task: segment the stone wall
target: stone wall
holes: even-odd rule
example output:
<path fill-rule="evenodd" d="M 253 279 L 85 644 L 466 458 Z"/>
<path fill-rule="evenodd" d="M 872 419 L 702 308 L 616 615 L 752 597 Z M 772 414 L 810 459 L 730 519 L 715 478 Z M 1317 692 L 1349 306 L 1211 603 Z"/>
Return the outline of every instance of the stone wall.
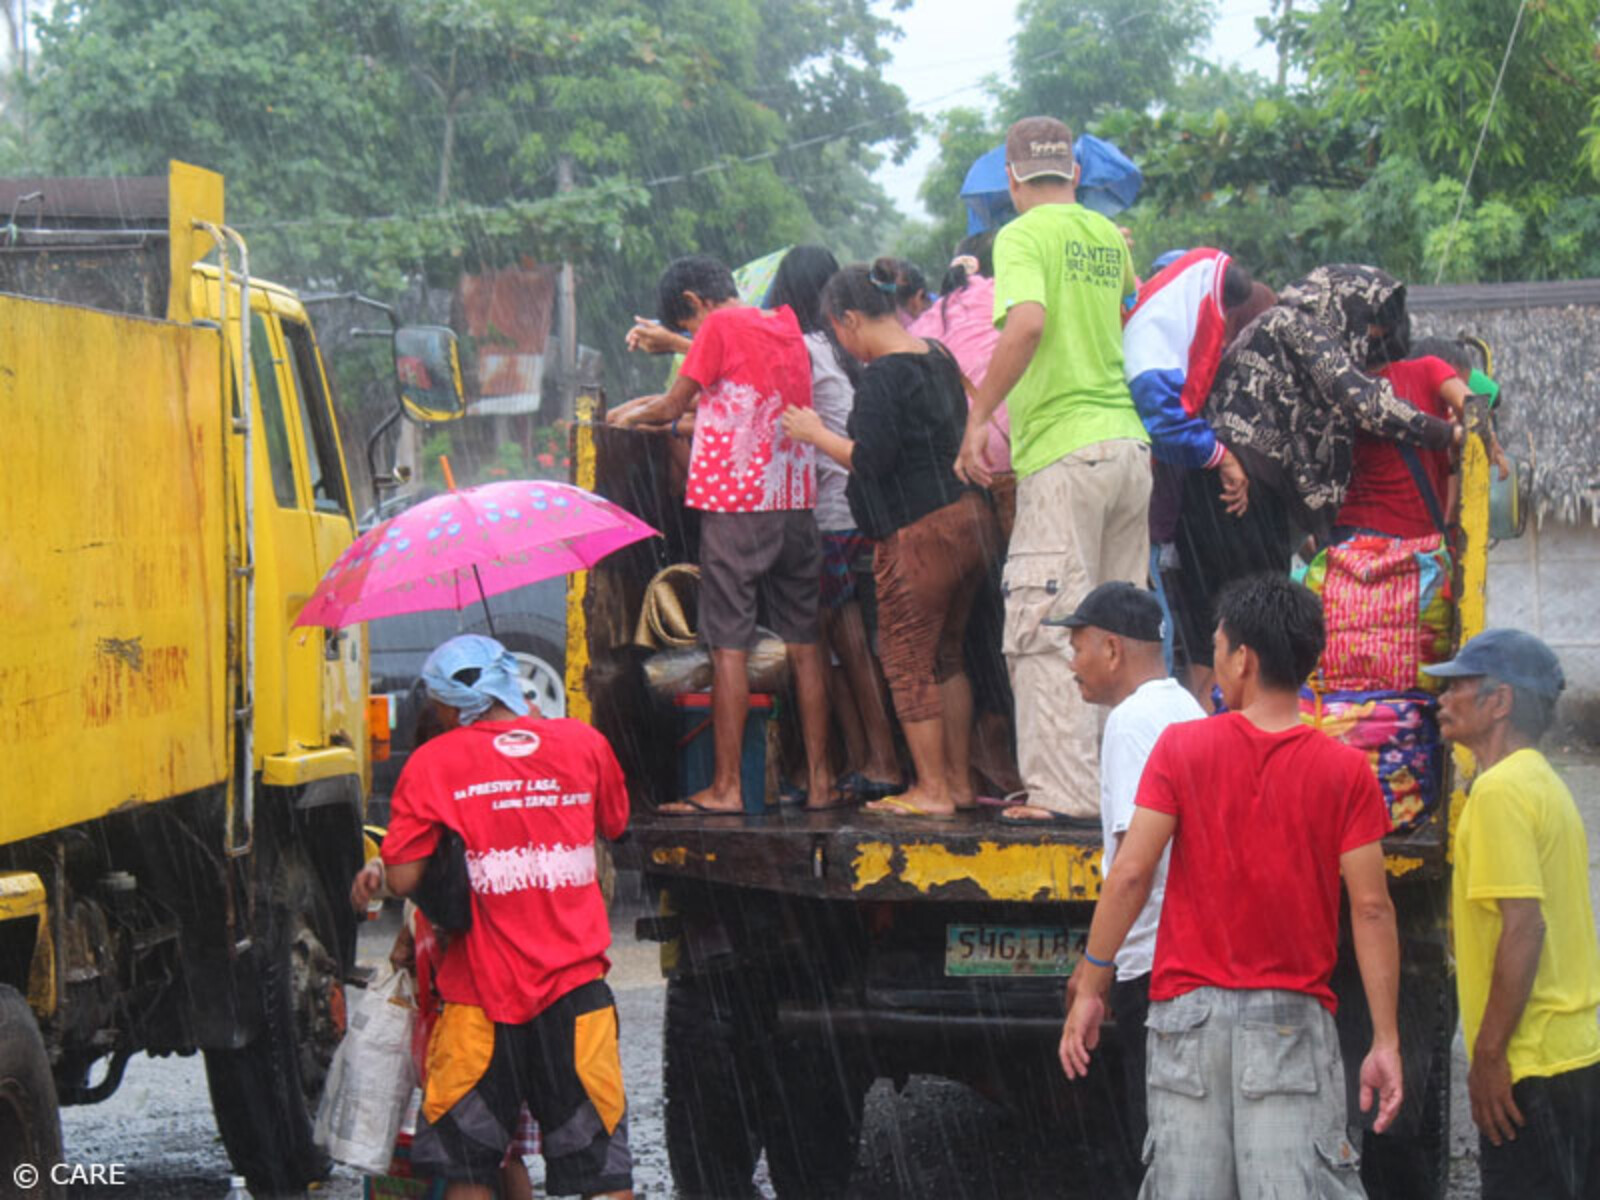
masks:
<path fill-rule="evenodd" d="M 1547 519 L 1541 523 L 1532 520 L 1521 539 L 1502 542 L 1490 549 L 1488 591 L 1488 624 L 1521 628 L 1542 637 L 1560 657 L 1567 680 L 1567 688 L 1558 717 L 1567 731 L 1590 743 L 1600 743 L 1600 529 L 1586 520 L 1577 524 Z"/>

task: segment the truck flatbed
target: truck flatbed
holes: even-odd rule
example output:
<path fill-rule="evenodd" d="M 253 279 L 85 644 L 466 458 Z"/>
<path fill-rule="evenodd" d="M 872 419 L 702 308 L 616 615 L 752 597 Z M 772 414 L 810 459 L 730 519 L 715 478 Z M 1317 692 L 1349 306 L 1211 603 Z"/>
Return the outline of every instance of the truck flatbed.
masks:
<path fill-rule="evenodd" d="M 1101 834 L 1098 827 L 1055 824 L 1035 829 L 999 821 L 996 807 L 959 812 L 953 821 L 924 820 L 849 808 L 813 812 L 781 806 L 764 814 L 664 816 L 637 805 L 626 839 L 615 848 L 617 864 L 685 880 L 726 883 L 817 899 L 1067 902 L 1096 900 L 1100 887 Z M 1439 879 L 1445 871 L 1445 840 L 1439 814 L 1419 829 L 1384 840 L 1388 870 L 1397 883 Z"/>

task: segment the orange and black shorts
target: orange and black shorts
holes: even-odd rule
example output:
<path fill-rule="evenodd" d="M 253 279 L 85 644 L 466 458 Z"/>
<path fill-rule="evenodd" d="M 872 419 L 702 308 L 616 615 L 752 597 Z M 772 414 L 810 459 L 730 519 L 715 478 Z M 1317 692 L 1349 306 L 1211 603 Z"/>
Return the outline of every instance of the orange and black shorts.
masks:
<path fill-rule="evenodd" d="M 547 1193 L 554 1195 L 605 1193 L 632 1189 L 631 1162 L 614 1000 L 607 984 L 599 979 L 567 993 L 528 1022 L 518 1025 L 495 1024 L 479 1007 L 445 1004 L 429 1041 L 421 1124 L 412 1145 L 412 1163 L 416 1172 L 451 1181 L 495 1186 L 505 1152 L 517 1127 L 520 1107 L 526 1102 L 541 1131 Z"/>

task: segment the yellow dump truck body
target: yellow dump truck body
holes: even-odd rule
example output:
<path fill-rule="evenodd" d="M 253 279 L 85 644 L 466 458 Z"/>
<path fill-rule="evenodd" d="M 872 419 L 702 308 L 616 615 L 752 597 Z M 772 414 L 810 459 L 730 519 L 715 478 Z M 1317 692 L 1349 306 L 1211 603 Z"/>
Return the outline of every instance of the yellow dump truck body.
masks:
<path fill-rule="evenodd" d="M 6 619 L 0 630 L 0 847 L 142 804 L 228 785 L 242 726 L 249 724 L 255 776 L 265 785 L 294 788 L 337 778 L 359 797 L 367 769 L 364 635 L 294 628 L 293 621 L 323 573 L 354 538 L 349 491 L 326 379 L 305 309 L 291 291 L 251 280 L 250 405 L 237 403 L 244 376 L 239 281 L 202 262 L 223 219 L 221 178 L 175 162 L 163 189 L 170 286 L 153 293 L 154 312 L 108 312 L 92 298 L 77 304 L 0 292 L 0 395 L 7 411 L 9 484 L 0 491 L 0 591 Z M 11 277 L 49 289 L 52 271 L 89 279 L 118 275 L 117 258 L 86 271 L 70 247 Z M 253 520 L 246 520 L 244 416 L 251 422 Z M 251 590 L 255 615 L 252 655 L 243 653 Z"/>
<path fill-rule="evenodd" d="M 6 619 L 0 626 L 0 771 L 9 801 L 0 807 L 0 845 L 97 817 L 125 805 L 146 803 L 221 783 L 228 775 L 223 430 L 218 342 L 215 331 L 0 295 L 0 395 L 7 417 L 8 466 L 0 511 L 0 588 Z"/>

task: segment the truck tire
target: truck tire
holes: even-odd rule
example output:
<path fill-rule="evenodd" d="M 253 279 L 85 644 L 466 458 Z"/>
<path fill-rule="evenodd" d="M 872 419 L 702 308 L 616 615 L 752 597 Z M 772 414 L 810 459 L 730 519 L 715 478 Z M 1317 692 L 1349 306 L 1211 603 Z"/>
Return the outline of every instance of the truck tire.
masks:
<path fill-rule="evenodd" d="M 22 995 L 9 985 L 0 985 L 0 1191 L 16 1183 L 25 1184 L 27 1167 L 37 1169 L 36 1183 L 26 1190 L 26 1195 L 54 1198 L 65 1194 L 50 1178 L 50 1166 L 62 1160 L 62 1146 L 57 1095 L 47 1054 L 32 1012 Z"/>
<path fill-rule="evenodd" d="M 867 1082 L 829 1041 L 774 1038 L 769 1044 L 767 1085 L 758 1111 L 769 1172 L 778 1200 L 832 1200 L 845 1192 L 857 1162 Z"/>
<path fill-rule="evenodd" d="M 207 1076 L 217 1125 L 236 1172 L 245 1175 L 256 1198 L 296 1194 L 328 1174 L 329 1158 L 313 1141 L 312 1124 L 329 1060 L 342 1033 L 342 993 L 329 992 L 326 968 L 317 960 L 322 947 L 337 942 L 337 928 L 313 870 L 298 850 L 291 848 L 270 869 L 275 877 L 271 902 L 262 905 L 261 929 L 256 938 L 258 991 L 264 1021 L 253 1039 L 241 1048 L 205 1051 Z M 337 976 L 331 982 L 335 992 L 342 985 Z"/>
<path fill-rule="evenodd" d="M 1437 1011 L 1424 1048 L 1427 1056 L 1418 1117 L 1405 1136 L 1369 1136 L 1363 1147 L 1362 1179 L 1371 1200 L 1445 1200 L 1449 1183 L 1451 1139 L 1450 1112 L 1452 1051 L 1457 1012 L 1454 991 L 1447 978 L 1437 1004 Z"/>
<path fill-rule="evenodd" d="M 755 1096 L 741 1069 L 732 976 L 669 978 L 666 991 L 663 1049 L 663 1086 L 667 1150 L 675 1187 L 684 1200 L 741 1200 L 754 1194 L 752 1180 L 758 1148 L 755 1138 Z"/>

